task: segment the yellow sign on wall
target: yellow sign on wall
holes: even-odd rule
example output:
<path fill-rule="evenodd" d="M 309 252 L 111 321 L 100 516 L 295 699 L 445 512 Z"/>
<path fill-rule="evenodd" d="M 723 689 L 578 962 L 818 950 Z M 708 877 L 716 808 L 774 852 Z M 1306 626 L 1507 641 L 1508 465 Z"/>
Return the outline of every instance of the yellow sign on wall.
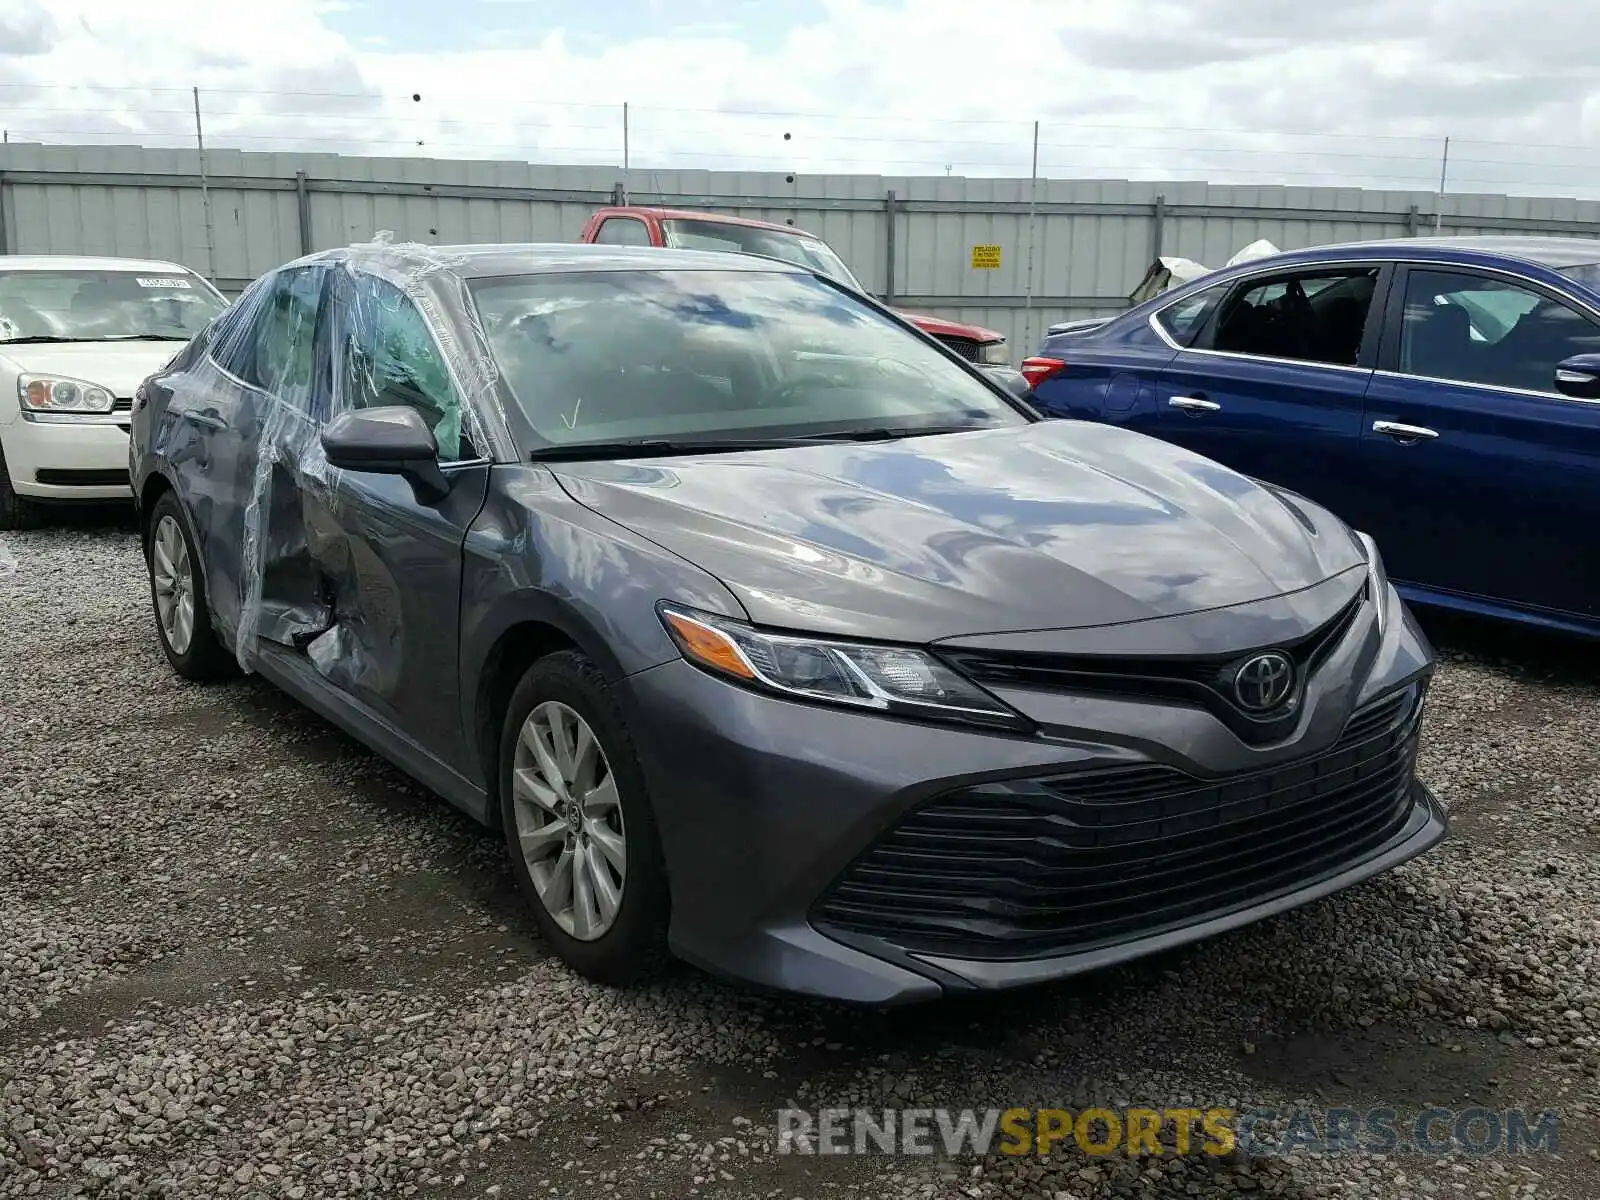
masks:
<path fill-rule="evenodd" d="M 1001 245 L 973 245 L 971 249 L 971 268 L 975 270 L 986 270 L 999 269 L 1001 265 L 1002 249 Z"/>

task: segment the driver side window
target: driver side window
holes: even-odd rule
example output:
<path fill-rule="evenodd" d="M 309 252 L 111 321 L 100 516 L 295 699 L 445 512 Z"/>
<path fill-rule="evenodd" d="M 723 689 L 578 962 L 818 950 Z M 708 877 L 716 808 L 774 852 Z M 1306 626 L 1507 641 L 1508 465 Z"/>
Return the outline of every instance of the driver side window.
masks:
<path fill-rule="evenodd" d="M 399 405 L 414 408 L 434 432 L 441 462 L 461 461 L 478 456 L 463 430 L 461 402 L 430 329 L 415 303 L 393 284 L 368 274 L 356 274 L 350 279 L 351 295 L 344 317 L 344 336 L 340 339 L 339 388 L 334 410 Z"/>

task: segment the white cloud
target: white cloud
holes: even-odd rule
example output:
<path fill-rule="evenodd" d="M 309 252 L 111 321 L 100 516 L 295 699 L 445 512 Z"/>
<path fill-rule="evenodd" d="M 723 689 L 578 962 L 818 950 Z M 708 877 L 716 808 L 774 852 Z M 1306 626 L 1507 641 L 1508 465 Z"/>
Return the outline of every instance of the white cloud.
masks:
<path fill-rule="evenodd" d="M 1116 4 L 1094 0 L 913 0 L 827 0 L 821 17 L 774 37 L 741 37 L 738 21 L 634 39 L 596 3 L 588 27 L 428 54 L 394 49 L 417 41 L 389 19 L 348 38 L 328 26 L 331 5 L 310 0 L 241 4 L 194 0 L 130 6 L 123 0 L 0 1 L 0 118 L 15 138 L 179 145 L 192 133 L 187 88 L 201 87 L 210 143 L 244 148 L 619 163 L 624 100 L 630 104 L 630 154 L 641 169 L 755 169 L 823 173 L 1027 175 L 1033 120 L 1041 120 L 1041 170 L 1054 177 L 1208 178 L 1216 182 L 1434 187 L 1444 135 L 1452 136 L 1452 190 L 1600 195 L 1600 171 L 1588 146 L 1600 133 L 1600 67 L 1592 63 L 1585 7 L 1562 0 L 1455 0 L 1398 7 L 1369 0 L 1307 5 L 1296 0 L 1201 0 Z M 526 4 L 506 0 L 479 12 L 485 34 Z M 466 8 L 442 14 L 439 35 L 468 19 Z M 469 28 L 455 42 L 475 46 Z"/>

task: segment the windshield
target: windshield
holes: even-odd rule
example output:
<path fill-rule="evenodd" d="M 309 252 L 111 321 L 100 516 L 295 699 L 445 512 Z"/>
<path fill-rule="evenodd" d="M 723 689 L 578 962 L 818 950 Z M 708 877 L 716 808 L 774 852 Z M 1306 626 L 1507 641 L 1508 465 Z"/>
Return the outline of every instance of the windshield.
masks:
<path fill-rule="evenodd" d="M 668 246 L 675 248 L 735 252 L 774 258 L 813 270 L 858 291 L 865 290 L 833 250 L 819 238 L 798 232 L 791 233 L 721 222 L 686 219 L 669 219 L 662 222 Z"/>
<path fill-rule="evenodd" d="M 961 366 L 849 293 L 811 275 L 760 271 L 670 271 L 540 274 L 483 280 L 472 286 L 477 309 L 501 374 L 541 439 L 553 447 L 636 439 L 743 440 L 879 430 L 910 431 L 1026 424 L 1026 417 Z"/>
<path fill-rule="evenodd" d="M 1589 263 L 1564 267 L 1559 269 L 1560 273 L 1576 281 L 1593 291 L 1600 292 L 1600 263 Z"/>
<path fill-rule="evenodd" d="M 147 275 L 126 271 L 62 270 L 0 272 L 0 342 L 34 339 L 88 341 L 142 338 L 188 341 L 225 307 L 225 302 L 199 277 L 184 271 L 166 271 Z"/>

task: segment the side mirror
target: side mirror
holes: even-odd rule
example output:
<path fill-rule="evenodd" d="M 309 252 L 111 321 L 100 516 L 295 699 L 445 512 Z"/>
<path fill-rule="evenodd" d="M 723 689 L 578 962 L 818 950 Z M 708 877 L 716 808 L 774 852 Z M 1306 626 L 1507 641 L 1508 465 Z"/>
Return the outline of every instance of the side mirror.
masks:
<path fill-rule="evenodd" d="M 388 406 L 343 411 L 326 425 L 319 438 L 329 465 L 348 471 L 403 476 L 411 485 L 419 504 L 435 504 L 450 492 L 450 482 L 439 467 L 437 443 L 431 430 L 413 407 Z"/>
<path fill-rule="evenodd" d="M 1554 381 L 1556 390 L 1569 397 L 1585 400 L 1600 400 L 1600 354 L 1588 353 L 1573 356 L 1557 364 Z"/>

